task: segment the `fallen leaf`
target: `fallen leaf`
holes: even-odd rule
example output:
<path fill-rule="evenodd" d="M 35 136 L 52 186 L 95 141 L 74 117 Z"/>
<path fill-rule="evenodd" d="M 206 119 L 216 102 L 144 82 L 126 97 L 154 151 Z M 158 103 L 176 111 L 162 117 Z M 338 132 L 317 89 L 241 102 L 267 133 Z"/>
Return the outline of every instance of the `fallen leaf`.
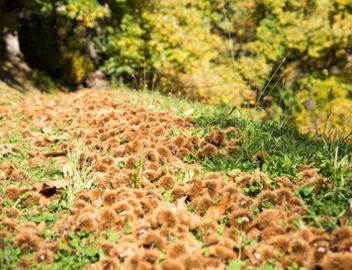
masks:
<path fill-rule="evenodd" d="M 0 114 L 6 114 L 8 112 L 8 108 L 0 107 Z"/>
<path fill-rule="evenodd" d="M 352 215 L 352 208 L 348 208 L 339 220 L 341 226 L 348 226 L 350 219 L 351 221 Z"/>
<path fill-rule="evenodd" d="M 44 156 L 48 158 L 49 157 L 55 157 L 66 156 L 67 152 L 68 151 L 58 151 L 54 152 L 49 152 L 44 154 Z"/>
<path fill-rule="evenodd" d="M 49 198 L 43 195 L 44 196 L 41 196 L 39 200 L 39 204 L 42 206 L 46 206 L 50 205 L 51 201 Z"/>
<path fill-rule="evenodd" d="M 206 213 L 203 218 L 204 221 L 207 222 L 217 222 L 224 214 L 231 204 L 232 204 L 233 200 L 232 196 L 230 192 L 225 192 L 224 196 L 223 197 L 220 202 L 208 208 L 208 209 Z"/>
<path fill-rule="evenodd" d="M 120 246 L 118 252 L 118 256 L 121 258 L 129 257 L 133 255 L 137 250 L 136 246 L 130 245 L 126 243 L 126 245 L 124 245 Z"/>
<path fill-rule="evenodd" d="M 55 142 L 59 141 L 59 138 L 55 135 L 51 135 L 46 137 L 47 141 L 51 142 Z"/>
<path fill-rule="evenodd" d="M 0 155 L 3 156 L 8 156 L 8 155 L 13 153 L 13 148 L 11 146 L 7 145 L 0 145 Z"/>
<path fill-rule="evenodd" d="M 7 137 L 8 135 L 8 133 L 4 131 L 0 131 L 0 138 L 3 139 Z"/>
<path fill-rule="evenodd" d="M 47 160 L 44 156 L 39 153 L 36 154 L 38 155 L 31 155 L 35 153 L 29 153 L 31 154 L 27 154 L 31 157 L 34 157 L 28 160 L 28 167 L 31 169 L 35 169 L 46 164 Z"/>
<path fill-rule="evenodd" d="M 38 182 L 33 185 L 33 190 L 37 191 L 45 197 L 47 198 L 51 197 L 56 194 L 58 190 L 65 188 L 68 184 L 66 181 L 47 181 L 45 182 Z"/>
<path fill-rule="evenodd" d="M 141 183 L 143 187 L 155 187 L 155 185 L 150 182 L 147 178 L 143 176 L 142 178 L 141 176 Z"/>
<path fill-rule="evenodd" d="M 0 108 L 0 120 L 7 117 L 8 113 L 8 109 L 6 108 Z"/>

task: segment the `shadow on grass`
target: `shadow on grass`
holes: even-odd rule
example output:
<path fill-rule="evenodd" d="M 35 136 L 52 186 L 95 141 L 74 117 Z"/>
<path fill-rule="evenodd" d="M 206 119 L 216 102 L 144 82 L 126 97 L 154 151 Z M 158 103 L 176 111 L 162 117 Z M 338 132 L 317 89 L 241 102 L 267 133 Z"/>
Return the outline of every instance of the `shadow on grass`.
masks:
<path fill-rule="evenodd" d="M 29 90 L 27 85 L 25 81 L 29 79 L 29 76 L 28 71 L 26 71 L 25 67 L 15 64 L 8 60 L 3 60 L 1 61 L 0 62 L 0 80 L 4 82 L 12 88 L 18 91 L 23 93 Z"/>
<path fill-rule="evenodd" d="M 44 93 L 53 92 L 57 91 L 59 89 L 57 84 L 47 75 L 45 73 L 30 69 L 22 58 L 16 57 L 7 58 L 1 57 L 4 58 L 0 60 L 0 81 L 4 82 L 10 87 L 22 93 L 24 93 L 32 89 L 37 89 Z"/>

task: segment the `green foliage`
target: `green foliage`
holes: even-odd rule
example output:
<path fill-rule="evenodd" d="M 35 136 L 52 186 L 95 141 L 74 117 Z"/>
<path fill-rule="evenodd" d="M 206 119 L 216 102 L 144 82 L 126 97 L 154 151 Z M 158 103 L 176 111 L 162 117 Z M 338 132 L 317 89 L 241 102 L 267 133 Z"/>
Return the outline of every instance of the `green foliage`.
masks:
<path fill-rule="evenodd" d="M 257 105 L 271 106 L 276 103 L 283 109 L 286 116 L 293 120 L 303 130 L 315 133 L 324 133 L 330 136 L 339 132 L 345 135 L 352 131 L 349 115 L 342 112 L 351 110 L 351 91 L 347 84 L 351 83 L 348 75 L 351 71 L 349 62 L 350 48 L 349 44 L 352 38 L 351 23 L 351 1 L 332 1 L 318 0 L 314 1 L 262 0 L 252 0 L 250 1 L 227 1 L 229 18 L 232 26 L 230 30 L 234 41 L 239 43 L 236 51 L 239 55 L 237 60 L 240 73 L 248 82 L 249 87 L 257 91 Z M 315 104 L 314 115 L 305 107 L 307 102 Z M 337 127 L 341 127 L 332 134 L 331 130 Z M 281 112 L 274 107 L 275 113 Z"/>
<path fill-rule="evenodd" d="M 239 260 L 241 259 L 238 259 L 234 260 L 230 260 L 229 262 L 228 269 L 231 270 L 239 270 L 243 269 L 240 267 L 245 264 L 245 261 Z"/>
<path fill-rule="evenodd" d="M 339 219 L 352 204 L 352 149 L 350 144 L 340 140 L 327 140 L 324 136 L 314 137 L 299 133 L 297 129 L 277 121 L 263 121 L 250 115 L 246 115 L 236 110 L 229 116 L 230 107 L 224 106 L 211 106 L 185 100 L 180 100 L 174 97 L 166 97 L 154 92 L 131 92 L 125 89 L 133 104 L 142 104 L 150 109 L 163 111 L 167 108 L 172 108 L 179 116 L 183 116 L 185 110 L 192 107 L 194 111 L 191 117 L 197 124 L 197 135 L 203 137 L 211 131 L 210 127 L 215 125 L 221 128 L 235 127 L 239 133 L 235 138 L 243 142 L 234 153 L 200 160 L 196 157 L 192 157 L 192 162 L 199 162 L 208 171 L 225 172 L 236 171 L 249 172 L 264 171 L 273 181 L 273 189 L 275 189 L 277 177 L 288 177 L 294 183 L 300 179 L 299 169 L 303 165 L 310 165 L 315 168 L 320 168 L 319 174 L 327 179 L 329 186 L 324 186 L 319 193 L 309 193 L 310 186 L 306 186 L 301 190 L 297 189 L 297 193 L 305 203 L 309 212 L 306 222 L 312 222 L 327 229 L 337 224 Z M 259 151 L 266 151 L 269 155 L 260 169 L 260 164 L 252 162 L 252 157 Z M 185 175 L 181 174 L 176 178 L 179 183 L 185 182 L 192 178 L 193 171 L 186 171 Z M 259 184 L 242 192 L 250 192 L 254 197 L 263 192 Z M 190 130 L 188 135 L 174 128 L 173 136 L 182 135 L 191 136 L 195 132 Z M 334 218 L 329 225 L 324 219 L 325 214 Z M 263 204 L 262 208 L 271 208 L 272 204 Z M 186 202 L 189 211 L 194 211 L 190 204 Z M 168 196 L 167 191 L 163 196 Z"/>
<path fill-rule="evenodd" d="M 89 233 L 82 231 L 75 233 L 69 233 L 67 236 L 67 241 L 61 243 L 60 248 L 58 252 L 55 257 L 56 263 L 53 264 L 52 269 L 64 269 L 62 268 L 75 269 L 84 268 L 85 265 L 89 263 L 96 263 L 103 254 L 103 253 L 100 249 L 94 246 L 95 237 L 90 237 Z"/>
<path fill-rule="evenodd" d="M 132 75 L 136 74 L 143 64 L 144 60 L 144 54 L 145 42 L 143 38 L 145 31 L 141 26 L 137 17 L 128 14 L 122 18 L 120 25 L 121 29 L 119 30 L 109 26 L 105 28 L 105 35 L 106 43 L 98 43 L 98 46 L 100 53 L 105 54 L 107 59 L 102 69 L 104 71 L 109 75 L 114 76 L 119 76 L 125 74 Z"/>
<path fill-rule="evenodd" d="M 75 86 L 83 82 L 86 78 L 89 72 L 95 71 L 95 64 L 90 52 L 89 45 L 93 35 L 93 31 L 101 20 L 109 15 L 109 10 L 106 6 L 102 5 L 96 0 L 77 0 L 53 1 L 49 0 L 27 1 L 19 0 L 13 5 L 8 5 L 0 6 L 0 15 L 5 12 L 6 16 L 0 18 L 0 41 L 7 32 L 18 32 L 21 48 L 26 60 L 30 66 L 39 70 L 62 82 Z"/>
<path fill-rule="evenodd" d="M 351 122 L 346 112 L 351 110 L 351 92 L 348 87 L 350 70 L 349 63 L 349 44 L 352 34 L 348 27 L 352 15 L 350 11 L 351 3 L 344 1 L 327 1 L 323 0 L 311 1 L 266 0 L 234 1 L 200 1 L 184 0 L 180 1 L 152 3 L 147 9 L 141 2 L 135 1 L 130 5 L 124 1 L 121 5 L 129 12 L 123 14 L 119 13 L 119 21 L 112 14 L 111 23 L 118 21 L 118 25 L 108 31 L 107 37 L 98 40 L 106 59 L 103 69 L 113 76 L 128 75 L 139 83 L 154 88 L 156 84 L 161 90 L 169 92 L 183 92 L 186 96 L 203 100 L 212 103 L 226 103 L 239 106 L 243 102 L 267 107 L 267 116 L 272 118 L 279 114 L 288 121 L 297 124 L 304 132 L 322 133 L 331 136 L 339 132 L 346 135 L 352 131 Z M 317 104 L 314 115 L 306 109 L 307 102 Z M 130 13 L 133 8 L 139 12 Z M 329 90 L 335 93 L 329 96 Z"/>
<path fill-rule="evenodd" d="M 48 93 L 53 93 L 58 92 L 58 88 L 56 84 L 54 82 L 51 77 L 50 77 L 45 73 L 41 71 L 35 70 L 33 70 L 31 74 L 31 78 L 36 86 L 40 89 L 46 89 Z"/>
<path fill-rule="evenodd" d="M 352 110 L 351 91 L 351 80 L 352 2 L 344 0 L 247 0 L 182 0 L 176 1 L 116 0 L 45 0 L 29 1 L 19 0 L 17 5 L 10 6 L 0 0 L 0 44 L 4 33 L 19 30 L 22 47 L 27 60 L 33 66 L 66 83 L 76 85 L 83 83 L 89 73 L 98 67 L 115 81 L 140 89 L 157 89 L 165 93 L 173 93 L 210 103 L 253 106 L 266 109 L 264 117 L 285 120 L 300 127 L 301 131 L 332 136 L 347 137 L 352 131 L 352 120 L 347 112 Z"/>
<path fill-rule="evenodd" d="M 231 65 L 231 59 L 223 57 L 227 52 L 224 40 L 219 36 L 212 33 L 212 24 L 206 10 L 210 7 L 208 1 L 197 1 L 184 0 L 180 1 L 151 3 L 147 9 L 141 1 L 139 5 L 133 2 L 134 12 L 131 12 L 132 5 L 124 2 L 120 4 L 121 9 L 130 10 L 124 14 L 119 13 L 111 16 L 107 27 L 102 29 L 104 36 L 96 39 L 98 51 L 105 60 L 101 69 L 113 77 L 122 77 L 125 83 L 131 82 L 141 88 L 157 88 L 164 92 L 181 93 L 189 97 L 203 100 L 213 103 L 219 103 L 230 102 L 239 104 L 244 84 L 240 87 L 236 87 L 242 81 L 238 74 L 233 72 Z M 109 1 L 109 7 L 113 7 Z M 235 87 L 239 91 L 233 91 Z M 209 72 L 213 76 L 208 76 Z"/>
<path fill-rule="evenodd" d="M 296 130 L 272 121 L 267 122 L 248 120 L 234 116 L 228 116 L 225 110 L 221 109 L 216 113 L 212 115 L 208 114 L 204 114 L 196 118 L 197 123 L 201 127 L 212 125 L 217 125 L 222 128 L 233 126 L 238 130 L 239 138 L 243 143 L 234 154 L 211 158 L 199 161 L 210 171 L 221 171 L 228 172 L 234 170 L 253 172 L 260 170 L 264 171 L 272 180 L 279 176 L 286 176 L 293 180 L 301 178 L 298 172 L 300 166 L 309 164 L 316 168 L 320 168 L 321 175 L 327 178 L 330 186 L 325 186 L 317 193 L 311 193 L 315 186 L 305 186 L 297 191 L 306 204 L 310 211 L 310 215 L 314 217 L 317 215 L 326 215 L 337 217 L 343 214 L 346 209 L 351 206 L 352 188 L 352 174 L 351 167 L 352 161 L 351 146 L 341 141 L 337 140 L 333 142 L 329 142 L 324 139 L 314 139 L 306 135 L 301 135 Z M 262 166 L 252 161 L 252 157 L 258 152 L 258 150 L 267 152 L 268 156 Z M 256 184 L 243 190 L 246 195 L 256 196 L 262 192 L 261 186 Z M 322 221 L 315 220 L 318 224 Z M 264 207 L 270 207 L 270 205 L 264 205 Z"/>
<path fill-rule="evenodd" d="M 77 84 L 84 81 L 88 73 L 94 70 L 94 65 L 92 61 L 87 57 L 81 54 L 77 51 L 73 52 L 70 52 L 64 53 L 63 57 L 63 68 L 65 71 L 66 76 L 63 79 L 65 82 Z"/>
<path fill-rule="evenodd" d="M 334 76 L 332 76 L 325 80 L 308 77 L 310 78 L 302 80 L 302 88 L 297 96 L 297 104 L 295 112 L 297 122 L 302 131 L 306 129 L 319 133 L 323 132 L 333 138 L 335 138 L 342 134 L 347 134 L 352 131 L 352 115 L 349 113 L 345 113 L 352 111 L 352 102 L 350 98 L 352 91 L 352 86 L 349 84 Z"/>

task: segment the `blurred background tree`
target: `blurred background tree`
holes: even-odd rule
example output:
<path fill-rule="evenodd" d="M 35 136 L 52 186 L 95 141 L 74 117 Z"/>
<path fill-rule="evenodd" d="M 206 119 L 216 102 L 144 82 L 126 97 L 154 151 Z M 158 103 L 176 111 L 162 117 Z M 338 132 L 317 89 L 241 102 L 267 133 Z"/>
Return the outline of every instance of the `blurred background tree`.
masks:
<path fill-rule="evenodd" d="M 351 86 L 352 62 L 352 1 L 346 0 L 167 0 L 37 0 L 33 1 L 17 0 L 0 0 L 0 54 L 4 54 L 4 37 L 9 33 L 18 33 L 21 49 L 25 59 L 31 67 L 47 73 L 54 79 L 74 87 L 84 83 L 89 73 L 99 69 L 113 81 L 135 88 L 146 88 L 179 95 L 209 103 L 264 109 L 264 117 L 283 120 L 296 125 L 303 131 L 315 134 L 323 133 L 333 136 L 340 134 L 349 135 L 352 130 L 352 90 Z"/>

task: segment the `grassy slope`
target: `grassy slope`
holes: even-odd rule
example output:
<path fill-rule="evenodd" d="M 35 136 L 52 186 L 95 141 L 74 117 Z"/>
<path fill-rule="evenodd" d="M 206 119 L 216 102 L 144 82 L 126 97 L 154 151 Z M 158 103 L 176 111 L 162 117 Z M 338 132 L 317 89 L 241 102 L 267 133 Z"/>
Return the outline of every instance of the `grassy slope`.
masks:
<path fill-rule="evenodd" d="M 348 208 L 352 207 L 352 145 L 345 142 L 337 141 L 329 141 L 323 137 L 316 138 L 298 133 L 297 130 L 282 123 L 269 121 L 264 122 L 257 118 L 254 113 L 245 113 L 235 110 L 230 116 L 231 107 L 209 106 L 172 97 L 166 97 L 156 92 L 133 92 L 127 90 L 123 93 L 129 95 L 133 103 L 142 103 L 152 110 L 160 110 L 169 109 L 176 114 L 189 117 L 195 121 L 199 127 L 204 128 L 204 135 L 209 131 L 209 127 L 214 125 L 222 128 L 235 127 L 238 131 L 242 146 L 239 151 L 230 156 L 226 156 L 204 160 L 202 165 L 210 171 L 219 171 L 228 172 L 234 170 L 239 170 L 247 172 L 262 170 L 272 178 L 280 176 L 287 176 L 293 181 L 299 180 L 300 176 L 298 172 L 301 166 L 310 165 L 315 168 L 319 168 L 322 176 L 326 177 L 331 184 L 330 188 L 326 188 L 319 194 L 306 194 L 301 191 L 302 196 L 311 212 L 312 218 L 317 221 L 316 215 L 327 215 L 337 218 L 342 216 Z M 263 165 L 252 161 L 252 157 L 261 150 L 268 153 Z M 338 219 L 334 219 L 332 226 L 338 223 Z M 352 218 L 350 221 L 352 226 Z"/>
<path fill-rule="evenodd" d="M 202 165 L 209 171 L 220 171 L 227 172 L 235 170 L 250 172 L 262 170 L 274 179 L 278 176 L 287 176 L 294 182 L 299 180 L 298 167 L 308 164 L 321 169 L 321 173 L 332 185 L 324 187 L 319 194 L 312 193 L 310 188 L 296 190 L 306 204 L 309 211 L 306 221 L 329 230 L 339 225 L 340 218 L 352 204 L 352 177 L 351 166 L 352 160 L 351 147 L 340 142 L 329 142 L 321 138 L 317 139 L 298 134 L 295 130 L 278 123 L 264 122 L 257 120 L 249 120 L 249 117 L 238 112 L 228 115 L 229 108 L 222 108 L 189 102 L 170 97 L 165 97 L 157 93 L 137 92 L 127 90 L 116 91 L 116 95 L 128 96 L 132 104 L 142 104 L 151 110 L 163 110 L 168 109 L 181 116 L 186 116 L 193 119 L 201 129 L 189 133 L 195 132 L 202 137 L 208 133 L 211 125 L 216 125 L 222 128 L 232 126 L 237 128 L 242 145 L 233 155 L 214 158 L 207 158 L 201 161 Z M 6 143 L 14 144 L 22 149 L 19 154 L 0 157 L 0 165 L 7 161 L 19 163 L 21 168 L 28 173 L 35 179 L 60 179 L 62 173 L 53 166 L 40 167 L 34 170 L 29 168 L 25 162 L 29 157 L 22 153 L 30 149 L 26 141 L 21 139 L 19 135 L 21 131 L 15 128 L 1 126 L 3 121 L 0 120 L 1 129 L 7 128 L 11 134 L 6 141 L 1 141 L 1 144 Z M 43 208 L 42 212 L 32 214 L 31 209 L 21 208 L 23 214 L 20 218 L 37 223 L 44 222 L 51 225 L 56 221 L 55 213 L 66 208 L 58 202 L 53 202 L 49 207 Z M 72 263 L 83 264 L 92 257 L 96 256 L 98 251 L 84 247 L 77 247 L 79 255 L 71 258 L 65 249 L 60 250 L 61 264 L 56 266 L 58 270 L 63 265 Z M 21 250 L 17 248 L 9 251 L 5 254 L 15 266 L 17 262 L 16 258 L 21 254 Z M 253 162 L 252 157 L 260 151 L 265 151 L 269 155 L 261 162 Z M 8 98 L 10 89 L 0 86 L 0 99 Z M 11 92 L 11 100 L 14 104 L 22 99 L 22 94 Z M 25 195 L 19 198 L 11 207 L 20 207 L 22 201 L 26 199 Z M 245 190 L 244 193 L 260 193 L 260 187 L 253 187 L 253 190 Z M 14 127 L 19 124 L 23 116 L 14 116 Z M 325 214 L 332 217 L 328 222 L 322 218 Z M 0 186 L 0 193 L 4 194 L 4 186 Z M 48 230 L 46 237 L 54 237 Z M 73 236 L 87 239 L 86 235 Z M 16 182 L 11 182 L 6 185 L 16 185 Z M 114 235 L 106 235 L 107 238 L 114 238 Z M 351 217 L 347 222 L 352 225 Z M 5 105 L 5 103 L 1 103 L 0 108 Z M 175 135 L 179 132 L 176 128 Z"/>

